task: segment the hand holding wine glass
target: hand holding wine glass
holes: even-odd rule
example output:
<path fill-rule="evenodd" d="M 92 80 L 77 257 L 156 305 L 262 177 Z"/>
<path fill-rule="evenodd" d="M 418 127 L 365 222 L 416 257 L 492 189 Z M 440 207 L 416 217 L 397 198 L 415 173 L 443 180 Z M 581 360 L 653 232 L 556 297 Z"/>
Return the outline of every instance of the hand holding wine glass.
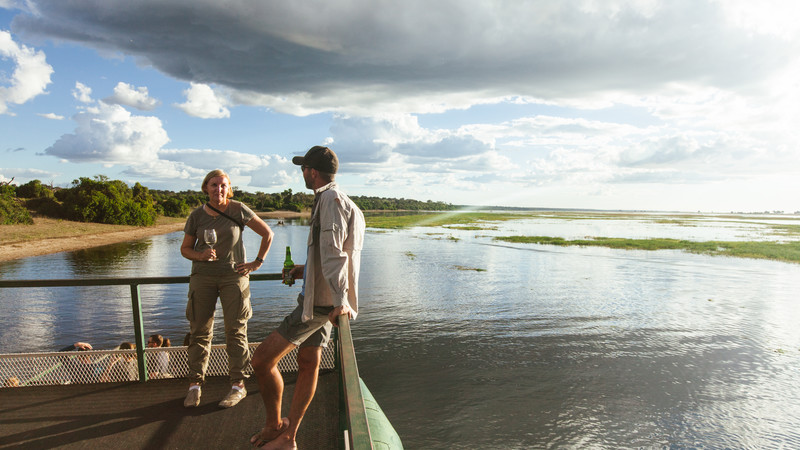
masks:
<path fill-rule="evenodd" d="M 217 241 L 217 234 L 215 229 L 204 229 L 204 240 L 206 244 L 210 247 L 213 253 L 213 248 Z M 215 253 L 211 260 L 217 260 Z"/>

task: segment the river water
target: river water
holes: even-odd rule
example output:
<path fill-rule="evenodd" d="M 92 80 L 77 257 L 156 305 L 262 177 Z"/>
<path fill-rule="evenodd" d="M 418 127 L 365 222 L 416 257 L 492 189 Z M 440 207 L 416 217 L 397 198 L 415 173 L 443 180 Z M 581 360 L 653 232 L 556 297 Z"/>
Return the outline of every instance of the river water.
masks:
<path fill-rule="evenodd" d="M 586 236 L 673 237 L 704 240 L 775 239 L 765 225 L 724 222 L 694 224 L 604 220 L 570 221 L 555 218 L 505 222 L 477 230 L 422 228 L 394 231 L 368 230 L 362 262 L 361 313 L 352 326 L 361 375 L 409 449 L 644 448 L 799 448 L 800 436 L 800 264 L 697 255 L 674 251 L 653 252 L 501 243 L 491 236 L 514 234 L 561 235 L 567 239 Z M 98 288 L 0 289 L 0 352 L 51 351 L 81 339 L 103 349 L 133 338 L 128 287 Z M 173 233 L 136 242 L 12 261 L 0 266 L 2 279 L 186 275 L 191 264 L 178 254 L 183 233 Z M 145 333 L 162 333 L 179 345 L 188 327 L 184 316 L 186 285 L 141 286 Z M 298 287 L 287 287 L 274 282 L 253 282 L 254 316 L 249 325 L 250 341 L 262 340 L 293 307 Z M 308 227 L 300 220 L 281 226 L 270 223 L 277 237 L 261 271 L 278 273 L 286 244 L 292 246 L 295 262 L 301 262 Z M 253 232 L 248 232 L 247 250 L 251 257 L 259 245 Z M 224 339 L 221 327 L 217 327 L 215 340 Z"/>

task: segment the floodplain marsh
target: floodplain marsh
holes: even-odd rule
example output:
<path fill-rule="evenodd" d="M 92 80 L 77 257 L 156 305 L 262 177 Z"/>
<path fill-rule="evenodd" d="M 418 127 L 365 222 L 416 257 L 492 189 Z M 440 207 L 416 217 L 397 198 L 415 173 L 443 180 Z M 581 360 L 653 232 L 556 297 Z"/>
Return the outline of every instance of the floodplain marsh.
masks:
<path fill-rule="evenodd" d="M 493 212 L 489 211 L 463 211 L 463 212 L 368 215 L 367 224 L 371 228 L 390 229 L 402 229 L 416 227 L 441 227 L 448 230 L 463 232 L 475 231 L 490 232 L 493 240 L 511 243 L 536 245 L 600 247 L 629 250 L 678 250 L 699 254 L 764 259 L 796 263 L 800 263 L 800 216 L 792 215 L 646 213 L 559 211 Z M 534 229 L 538 226 L 546 226 L 552 232 L 548 235 L 529 234 L 497 235 L 504 230 Z M 574 236 L 575 228 L 601 228 L 618 234 L 612 236 L 592 234 Z M 644 226 L 649 236 L 625 236 L 626 229 L 639 235 Z M 586 227 L 575 226 L 575 222 L 584 222 Z M 690 230 L 704 229 L 702 233 L 694 233 Z"/>

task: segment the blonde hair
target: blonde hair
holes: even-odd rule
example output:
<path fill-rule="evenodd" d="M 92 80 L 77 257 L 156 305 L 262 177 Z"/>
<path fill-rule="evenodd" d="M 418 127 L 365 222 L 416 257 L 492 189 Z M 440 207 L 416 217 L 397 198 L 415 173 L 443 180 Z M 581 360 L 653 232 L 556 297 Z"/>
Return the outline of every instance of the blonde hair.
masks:
<path fill-rule="evenodd" d="M 201 186 L 201 191 L 206 194 L 208 194 L 207 189 L 207 185 L 212 178 L 219 177 L 224 177 L 228 180 L 229 188 L 227 198 L 233 198 L 233 189 L 231 185 L 231 180 L 227 173 L 220 169 L 215 169 L 206 175 Z"/>

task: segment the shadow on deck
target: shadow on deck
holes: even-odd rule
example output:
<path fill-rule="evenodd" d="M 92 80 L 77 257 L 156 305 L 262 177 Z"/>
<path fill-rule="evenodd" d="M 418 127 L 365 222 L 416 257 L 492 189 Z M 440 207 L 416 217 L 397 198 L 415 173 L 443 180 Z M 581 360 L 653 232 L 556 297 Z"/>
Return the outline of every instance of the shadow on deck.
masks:
<path fill-rule="evenodd" d="M 0 389 L 0 448 L 57 448 L 80 449 L 110 448 L 151 449 L 250 449 L 249 438 L 263 426 L 265 418 L 263 405 L 255 378 L 247 380 L 248 395 L 235 408 L 221 409 L 216 405 L 229 391 L 228 377 L 208 377 L 204 387 L 200 407 L 184 409 L 183 402 L 189 383 L 184 379 L 153 380 L 147 383 L 136 382 L 28 387 Z M 335 372 L 322 372 L 320 376 L 317 392 L 301 425 L 297 443 L 300 449 L 338 449 L 338 410 L 339 400 L 338 377 Z M 294 387 L 294 374 L 284 374 L 286 385 L 283 400 L 283 416 L 288 413 Z"/>

